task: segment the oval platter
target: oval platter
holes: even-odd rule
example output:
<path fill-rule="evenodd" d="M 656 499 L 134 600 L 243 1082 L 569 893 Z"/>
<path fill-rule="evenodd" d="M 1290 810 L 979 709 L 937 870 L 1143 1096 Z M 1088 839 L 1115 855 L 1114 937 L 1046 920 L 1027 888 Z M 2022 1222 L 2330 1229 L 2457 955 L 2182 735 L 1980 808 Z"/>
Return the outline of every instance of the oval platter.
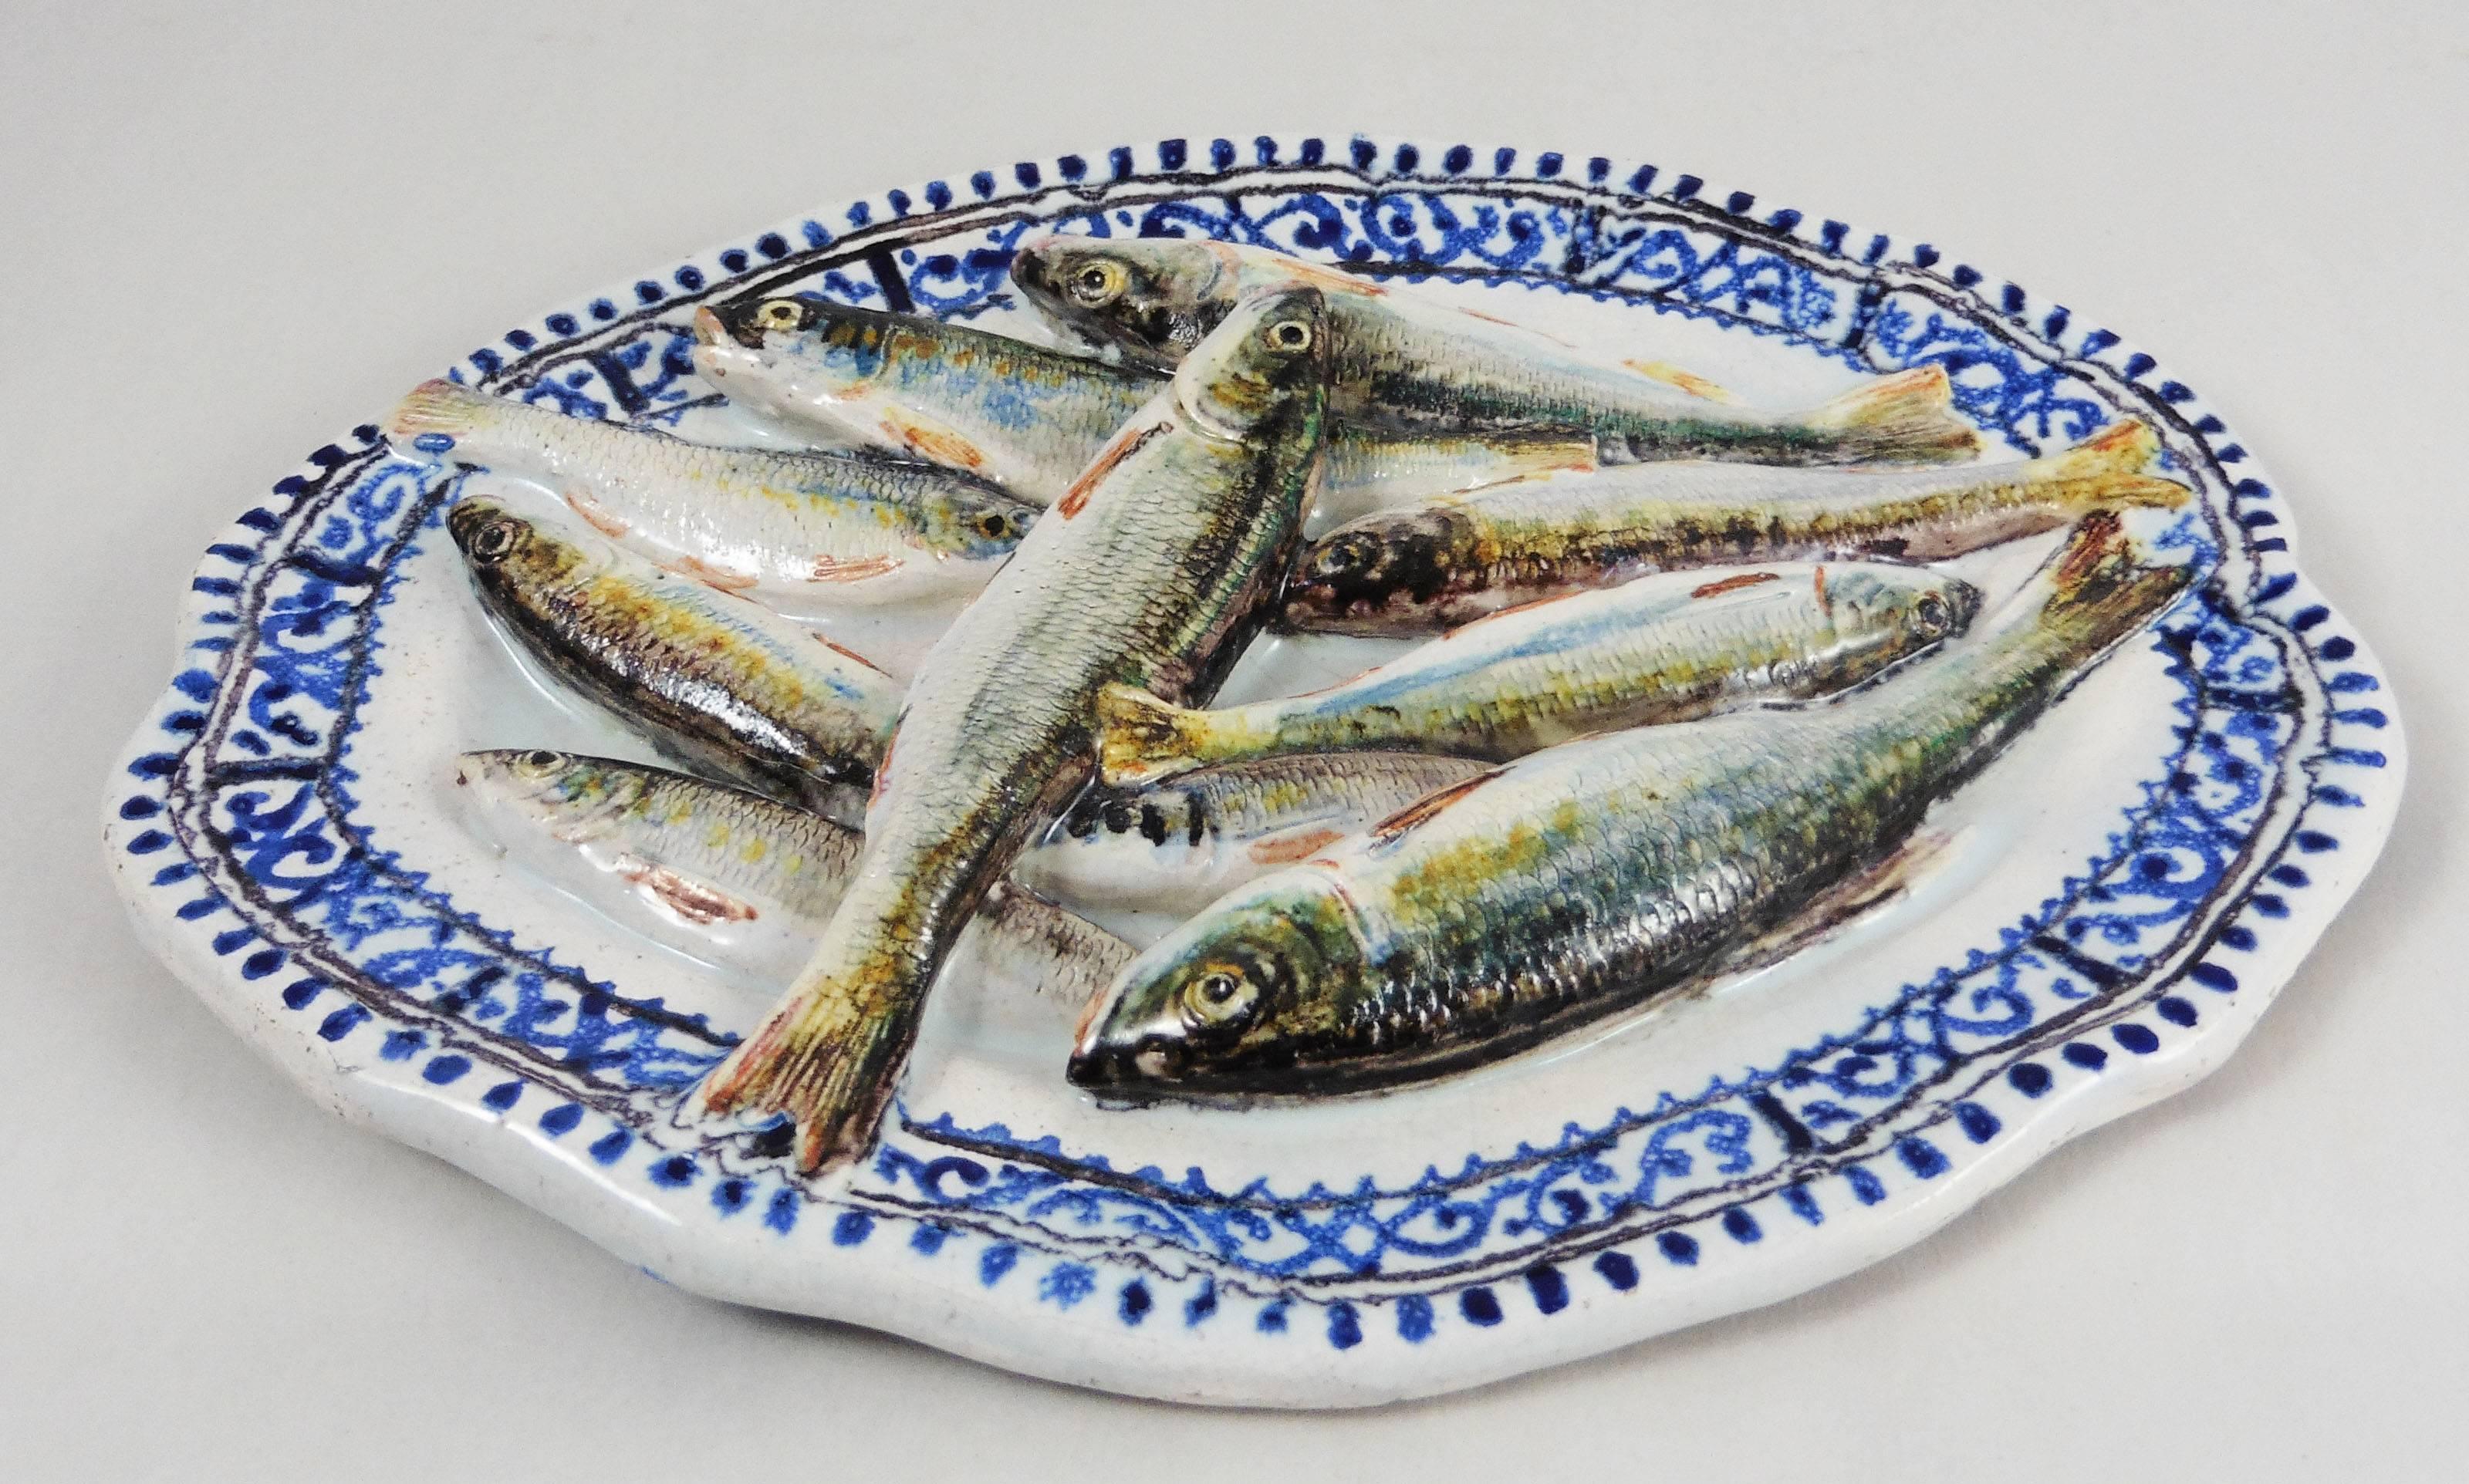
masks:
<path fill-rule="evenodd" d="M 2235 433 L 2156 360 L 2067 308 L 1940 254 L 1630 160 L 1332 136 L 1157 142 L 938 179 L 804 217 L 571 304 L 471 354 L 453 377 L 572 413 L 725 436 L 731 426 L 689 359 L 694 307 L 750 290 L 800 291 L 1034 335 L 1004 276 L 1014 244 L 1040 231 L 1220 237 L 1282 248 L 1629 354 L 1640 344 L 1772 405 L 1809 405 L 1875 373 L 1937 363 L 1997 459 L 2066 445 L 2123 414 L 2147 421 L 2200 500 L 2143 534 L 2206 576 L 1931 819 L 1951 847 L 1905 902 L 1771 969 L 1502 1064 L 1404 1092 L 1256 1109 L 1100 1107 L 1062 1079 L 1072 1012 L 958 984 L 941 988 L 879 1150 L 855 1172 L 809 1182 L 783 1161 L 708 1146 L 672 1117 L 684 1090 L 759 1017 L 772 989 L 653 946 L 519 873 L 455 817 L 451 758 L 464 747 L 550 745 L 642 757 L 621 735 L 530 687 L 486 631 L 441 518 L 453 472 L 396 458 L 369 424 L 311 454 L 207 549 L 180 618 L 177 674 L 132 741 L 105 805 L 108 856 L 142 935 L 222 1018 L 327 1107 L 459 1165 L 668 1282 L 718 1298 L 865 1324 L 1033 1375 L 1126 1393 L 1220 1404 L 1346 1406 L 1442 1392 L 1584 1356 L 1810 1290 L 1918 1241 L 2074 1134 L 2192 1084 L 2232 1052 L 2369 867 L 2391 823 L 2404 764 L 2397 719 L 2370 651 L 2297 571 L 2289 505 Z M 2027 572 L 2040 548 L 1957 565 L 1992 587 Z"/>

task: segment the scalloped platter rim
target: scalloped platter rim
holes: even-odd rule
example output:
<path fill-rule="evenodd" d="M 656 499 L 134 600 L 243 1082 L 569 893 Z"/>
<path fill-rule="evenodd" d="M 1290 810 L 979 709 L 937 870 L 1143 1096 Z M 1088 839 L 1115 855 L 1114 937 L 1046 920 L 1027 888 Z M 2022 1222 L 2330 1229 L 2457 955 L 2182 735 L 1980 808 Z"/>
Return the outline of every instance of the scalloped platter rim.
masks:
<path fill-rule="evenodd" d="M 554 311 L 472 354 L 453 377 L 580 414 L 726 433 L 684 352 L 694 305 L 780 285 L 1023 332 L 1003 271 L 1022 234 L 1045 228 L 1240 237 L 1396 279 L 1604 342 L 1644 332 L 1767 398 L 1831 395 L 1860 374 L 1942 363 L 1990 443 L 2019 458 L 2131 413 L 2153 424 L 2200 508 L 2153 537 L 2187 549 L 2211 576 L 1948 807 L 1957 865 L 1879 931 L 1548 1054 L 1411 1093 L 1299 1110 L 1106 1111 L 1063 1084 L 1052 1016 L 946 988 L 877 1156 L 853 1176 L 811 1184 L 779 1164 L 707 1149 L 671 1120 L 678 1094 L 761 1010 L 761 989 L 662 952 L 505 871 L 451 818 L 439 761 L 465 745 L 624 746 L 529 689 L 481 628 L 437 517 L 453 481 L 393 456 L 371 425 L 318 450 L 208 548 L 180 620 L 178 674 L 131 741 L 104 805 L 108 857 L 141 935 L 231 1026 L 327 1107 L 473 1173 L 668 1282 L 719 1298 L 871 1325 L 1028 1374 L 1126 1393 L 1217 1404 L 1351 1406 L 1442 1392 L 1568 1360 L 1806 1290 L 1915 1243 L 2072 1135 L 2193 1084 L 2230 1054 L 2371 865 L 2394 814 L 2405 764 L 2396 714 L 2372 654 L 2297 571 L 2288 501 L 2201 396 L 2083 315 L 1940 254 L 1630 161 L 1336 135 L 1160 142 L 948 177 L 795 220 Z"/>

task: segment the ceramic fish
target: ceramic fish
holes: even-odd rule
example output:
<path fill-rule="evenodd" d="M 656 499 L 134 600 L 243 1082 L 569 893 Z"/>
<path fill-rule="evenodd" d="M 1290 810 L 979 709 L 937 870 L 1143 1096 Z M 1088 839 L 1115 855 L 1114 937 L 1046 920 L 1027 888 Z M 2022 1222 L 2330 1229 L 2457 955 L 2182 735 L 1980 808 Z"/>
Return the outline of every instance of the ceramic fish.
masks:
<path fill-rule="evenodd" d="M 1058 499 L 1119 427 L 1160 391 L 1165 374 L 1069 355 L 963 325 L 844 306 L 802 295 L 735 300 L 696 313 L 696 367 L 729 398 L 826 437 L 846 438 L 983 475 L 1041 506 Z M 1319 519 L 1341 520 L 1390 504 L 1560 470 L 1590 470 L 1598 462 L 1592 438 L 1565 432 L 1518 432 L 1485 438 L 1458 435 L 1402 436 L 1334 425 L 1327 434 L 1321 477 Z"/>
<path fill-rule="evenodd" d="M 1027 838 L 1087 778 L 1095 693 L 1107 682 L 1134 682 L 1176 698 L 1209 696 L 1257 625 L 1299 539 L 1304 501 L 1322 442 L 1326 338 L 1320 293 L 1300 286 L 1264 294 L 1233 312 L 1039 522 L 1018 553 L 925 657 L 878 780 L 858 875 L 805 970 L 766 1021 L 698 1089 L 697 1104 L 708 1113 L 779 1111 L 796 1122 L 797 1160 L 808 1170 L 853 1160 L 867 1148 L 913 1040 L 924 995 L 955 936 Z"/>
<path fill-rule="evenodd" d="M 1927 470 L 1866 471 L 1772 468 L 1706 464 L 1640 466 L 1441 499 L 1363 518 L 1319 537 L 1299 560 L 1284 593 L 1282 622 L 1299 629 L 1373 635 L 1419 634 L 1462 625 L 1507 607 L 1657 571 L 1765 560 L 1823 560 L 1866 556 L 1933 560 L 2059 527 L 2090 510 L 2124 507 L 2175 508 L 2191 497 L 2184 486 L 2145 473 L 2158 446 L 2150 427 L 2129 419 L 2059 454 L 2024 462 Z"/>
<path fill-rule="evenodd" d="M 866 456 L 704 447 L 661 432 L 565 415 L 435 379 L 409 394 L 388 422 L 390 436 L 417 452 L 537 477 L 556 491 L 588 524 L 673 569 L 784 611 L 819 614 L 853 604 L 885 604 L 940 593 L 975 591 L 1008 556 L 1038 511 L 985 481 L 928 464 Z"/>
<path fill-rule="evenodd" d="M 1773 465 L 1945 463 L 1974 457 L 1978 437 L 1952 412 L 1948 376 L 1935 365 L 1879 378 L 1815 409 L 1773 413 L 1696 395 L 1633 367 L 1598 364 L 1564 343 L 1502 320 L 1397 293 L 1376 283 L 1262 248 L 1205 240 L 1048 236 L 1019 249 L 1011 268 L 1012 281 L 1031 302 L 1060 324 L 1147 364 L 1170 365 L 1243 294 L 1276 283 L 1309 282 L 1327 291 L 1332 324 L 1330 416 L 1343 422 L 1418 431 L 1483 433 L 1536 428 L 1580 429 L 1617 444 L 1629 460 L 1724 459 Z"/>
<path fill-rule="evenodd" d="M 1220 710 L 1187 710 L 1119 686 L 1100 694 L 1100 774 L 1109 785 L 1141 785 L 1200 765 L 1308 750 L 1414 748 L 1504 762 L 1586 734 L 1689 719 L 1760 701 L 1805 698 L 1844 689 L 1966 628 L 1981 601 L 1970 582 L 1922 567 L 1871 563 L 1787 564 L 1648 576 L 1616 587 L 1537 603 L 1466 626 L 1341 684 L 1306 695 Z"/>
<path fill-rule="evenodd" d="M 1143 789 L 1093 788 L 1074 801 L 1036 846 L 1021 854 L 1011 877 L 1032 890 L 1075 904 L 1188 914 L 1260 874 L 1302 860 L 1349 835 L 1355 834 L 1424 794 L 1473 776 L 1485 768 L 1482 763 L 1429 754 L 1363 752 L 1339 755 L 1303 754 L 1201 769 Z"/>
<path fill-rule="evenodd" d="M 466 752 L 455 771 L 489 839 L 612 919 L 668 947 L 737 969 L 758 982 L 777 984 L 794 975 L 846 889 L 864 840 L 858 831 L 758 796 L 660 768 L 540 749 Z M 1123 940 L 1027 892 L 998 887 L 955 947 L 952 969 L 1077 1006 L 1105 985 L 1133 954 Z"/>
<path fill-rule="evenodd" d="M 670 755 L 819 812 L 847 815 L 852 792 L 868 785 L 900 703 L 900 686 L 865 659 L 749 602 L 666 571 L 597 539 L 520 515 L 490 498 L 466 496 L 448 514 L 449 532 L 466 559 L 483 605 L 534 660 Z"/>
<path fill-rule="evenodd" d="M 1988 630 L 1881 685 L 1803 707 L 1615 734 L 1543 752 L 1418 802 L 1352 843 L 1241 888 L 1142 954 L 1088 1015 L 1068 1069 L 1074 1083 L 1118 1093 L 1212 1096 L 1354 1089 L 1427 1076 L 1509 1053 L 1674 990 L 1765 935 L 1793 931 L 1796 918 L 1903 845 L 1933 804 L 1972 777 L 2127 635 L 2163 608 L 2190 581 L 2186 568 L 2139 565 L 2113 514 L 2095 514 Z"/>

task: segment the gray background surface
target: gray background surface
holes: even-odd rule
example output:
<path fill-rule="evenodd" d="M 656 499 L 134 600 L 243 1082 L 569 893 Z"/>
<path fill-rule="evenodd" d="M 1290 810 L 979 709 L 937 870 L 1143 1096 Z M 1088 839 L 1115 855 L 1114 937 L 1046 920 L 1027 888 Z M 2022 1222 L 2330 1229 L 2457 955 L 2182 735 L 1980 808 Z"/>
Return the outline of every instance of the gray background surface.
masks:
<path fill-rule="evenodd" d="M 1384 30 L 1331 3 L 960 7 L 632 6 L 285 7 L 288 21 L 19 2 L 0 15 L 0 261 L 8 274 L 0 441 L 13 592 L 7 672 L 6 1132 L 0 1134 L 0 1476 L 239 1478 L 904 1477 L 1963 1479 L 2458 1478 L 2469 1473 L 2469 1204 L 2461 824 L 2462 423 L 2469 31 L 2457 5 L 1691 6 L 1430 7 Z M 167 676 L 174 605 L 202 544 L 274 476 L 465 352 L 551 305 L 813 206 L 929 176 L 1130 141 L 1347 129 L 1631 155 L 1863 226 L 1928 240 L 2121 330 L 2211 399 L 2269 461 L 2299 521 L 2303 563 L 2381 651 L 2415 746 L 2411 791 L 2384 863 L 2233 1063 L 2190 1093 L 2075 1143 L 1922 1247 L 1777 1308 L 1473 1394 L 1353 1417 L 1206 1414 L 1033 1384 L 871 1333 L 724 1308 L 659 1286 L 454 1170 L 335 1122 L 259 1063 L 135 943 L 105 882 L 94 823 L 110 758 Z"/>

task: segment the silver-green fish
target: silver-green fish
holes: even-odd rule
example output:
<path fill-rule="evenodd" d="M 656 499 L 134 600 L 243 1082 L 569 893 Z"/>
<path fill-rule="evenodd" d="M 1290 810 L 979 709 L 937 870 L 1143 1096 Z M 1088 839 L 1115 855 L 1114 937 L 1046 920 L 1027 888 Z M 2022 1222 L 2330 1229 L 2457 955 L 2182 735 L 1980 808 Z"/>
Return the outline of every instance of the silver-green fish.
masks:
<path fill-rule="evenodd" d="M 1596 738 L 1542 752 L 1418 802 L 1355 841 L 1234 893 L 1141 955 L 1089 1015 L 1068 1067 L 1073 1083 L 1120 1094 L 1215 1097 L 1347 1090 L 1426 1077 L 1498 1058 L 1671 992 L 1796 920 L 1903 845 L 1932 805 L 1973 776 L 2118 643 L 2185 588 L 2188 569 L 2139 565 L 2113 514 L 2094 514 L 1993 628 L 1884 683 L 1824 702 Z"/>
<path fill-rule="evenodd" d="M 1115 366 L 933 318 L 853 308 L 804 295 L 735 300 L 697 311 L 695 364 L 729 400 L 755 407 L 787 423 L 980 474 L 1042 506 L 1059 498 L 1115 434 L 1164 385 L 1164 372 Z M 1340 424 L 1328 429 L 1315 518 L 1340 521 L 1386 505 L 1561 470 L 1591 469 L 1597 463 L 1593 438 L 1567 432 L 1512 432 L 1488 438 L 1442 434 L 1403 436 Z"/>
<path fill-rule="evenodd" d="M 901 702 L 899 684 L 862 657 L 750 603 L 669 572 L 588 536 L 518 514 L 493 499 L 467 495 L 448 514 L 449 531 L 465 557 L 484 606 L 535 662 L 671 756 L 820 812 L 846 814 L 853 791 L 868 785 Z"/>
<path fill-rule="evenodd" d="M 773 985 L 793 977 L 844 893 L 864 843 L 858 831 L 761 797 L 660 768 L 541 749 L 501 749 L 464 753 L 455 771 L 486 836 L 509 855 L 622 925 L 670 947 Z M 998 887 L 956 946 L 949 970 L 1078 1007 L 1112 979 L 1134 952 L 1121 939 L 1027 892 Z"/>
<path fill-rule="evenodd" d="M 1255 629 L 1300 538 L 1304 501 L 1322 441 L 1327 336 L 1320 293 L 1303 286 L 1267 293 L 1232 312 L 1033 529 L 1018 553 L 925 657 L 880 774 L 858 874 L 804 970 L 771 1016 L 698 1089 L 705 1111 L 781 1111 L 797 1125 L 796 1158 L 808 1170 L 853 1159 L 867 1148 L 914 1038 L 925 994 L 957 933 L 1033 833 L 1088 777 L 1095 694 L 1107 683 L 1138 683 L 1175 698 L 1209 696 Z"/>
<path fill-rule="evenodd" d="M 1011 278 L 1029 301 L 1061 325 L 1151 365 L 1171 365 L 1243 295 L 1269 285 L 1307 281 L 1327 292 L 1332 327 L 1330 412 L 1340 422 L 1415 431 L 1486 433 L 1536 428 L 1576 429 L 1613 443 L 1630 459 L 1719 459 L 1776 465 L 1940 463 L 1970 459 L 1978 451 L 1978 437 L 1952 410 L 1947 373 L 1936 365 L 1884 377 L 1812 410 L 1771 412 L 1697 396 L 1630 366 L 1600 364 L 1560 341 L 1494 317 L 1448 307 L 1267 249 L 1206 240 L 1048 236 L 1018 250 Z"/>
<path fill-rule="evenodd" d="M 1176 707 L 1136 690 L 1110 688 L 1098 700 L 1100 777 L 1115 786 L 1146 784 L 1196 766 L 1308 750 L 1416 748 L 1502 762 L 1599 731 L 1691 719 L 1758 702 L 1808 698 L 1852 686 L 1967 628 L 1981 600 L 1972 583 L 1927 568 L 1875 563 L 1788 564 L 1656 575 L 1502 613 L 1458 629 L 1333 688 L 1216 711 Z"/>
<path fill-rule="evenodd" d="M 813 454 L 704 446 L 654 430 L 566 415 L 434 379 L 412 392 L 392 415 L 388 433 L 420 456 L 450 459 L 542 479 L 589 525 L 674 570 L 784 611 L 819 616 L 853 604 L 883 604 L 978 589 L 1009 554 L 1038 514 L 1036 508 L 983 480 L 929 464 L 857 454 Z"/>
<path fill-rule="evenodd" d="M 1360 833 L 1423 795 L 1476 775 L 1483 763 L 1431 754 L 1364 752 L 1344 754 L 1302 754 L 1201 769 L 1152 787 L 1134 789 L 1094 788 L 1075 800 L 1037 845 L 1020 855 L 1011 877 L 1032 890 L 1073 904 L 1188 914 L 1258 875 L 1306 858 L 1341 839 Z"/>
<path fill-rule="evenodd" d="M 2159 445 L 2148 425 L 2124 419 L 2069 450 L 2036 460 L 1945 469 L 1855 471 L 1696 464 L 1636 466 L 1448 497 L 1366 516 L 1319 537 L 1300 558 L 1284 592 L 1281 621 L 1292 628 L 1363 635 L 1411 635 L 1457 627 L 1501 609 L 1653 572 L 1770 560 L 1828 560 L 1861 557 L 1939 559 L 2061 526 L 2092 510 L 2131 507 L 2175 508 L 2190 498 L 2185 487 L 2145 472 Z"/>

